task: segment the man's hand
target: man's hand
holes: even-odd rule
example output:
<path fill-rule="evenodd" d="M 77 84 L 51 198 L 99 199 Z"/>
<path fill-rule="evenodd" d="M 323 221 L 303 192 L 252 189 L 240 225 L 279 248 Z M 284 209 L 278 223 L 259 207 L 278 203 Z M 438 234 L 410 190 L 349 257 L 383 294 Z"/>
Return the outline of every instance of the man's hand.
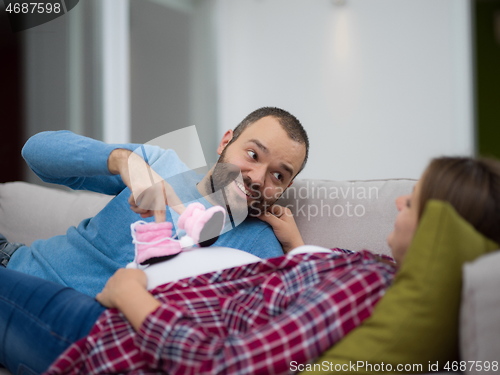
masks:
<path fill-rule="evenodd" d="M 154 215 L 156 222 L 162 222 L 166 220 L 166 205 L 168 204 L 177 212 L 182 213 L 184 207 L 177 196 L 173 188 L 159 175 L 138 155 L 130 150 L 122 149 L 115 149 L 111 153 L 108 159 L 108 168 L 111 173 L 115 174 L 119 174 L 125 184 L 132 192 L 129 201 L 130 206 L 133 211 L 139 214 L 144 218 L 149 217 Z"/>
<path fill-rule="evenodd" d="M 131 210 L 138 214 L 143 218 L 154 216 L 156 222 L 164 222 L 166 219 L 166 206 L 168 203 L 168 199 L 165 192 L 164 182 L 160 182 L 155 184 L 144 190 L 138 196 L 132 192 L 128 200 Z"/>
<path fill-rule="evenodd" d="M 285 253 L 287 253 L 297 247 L 304 245 L 304 242 L 298 229 L 297 225 L 290 209 L 286 207 L 280 206 L 276 204 L 270 207 L 269 211 L 257 217 L 271 225 L 276 236 L 282 246 Z"/>
<path fill-rule="evenodd" d="M 108 308 L 117 308 L 123 313 L 135 329 L 139 330 L 145 318 L 161 305 L 147 290 L 147 279 L 146 275 L 142 270 L 134 269 L 119 269 L 108 281 L 102 291 L 96 296 L 96 300 L 104 306 Z"/>

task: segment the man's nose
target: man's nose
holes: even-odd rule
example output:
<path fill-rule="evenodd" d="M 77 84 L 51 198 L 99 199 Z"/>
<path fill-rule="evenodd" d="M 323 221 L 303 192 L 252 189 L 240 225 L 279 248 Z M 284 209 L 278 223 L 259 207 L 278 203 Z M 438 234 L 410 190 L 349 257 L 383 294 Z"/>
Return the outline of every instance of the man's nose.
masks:
<path fill-rule="evenodd" d="M 265 177 L 265 168 L 263 167 L 257 167 L 257 166 L 247 173 L 247 174 L 250 178 L 253 185 L 258 185 L 259 187 L 264 185 Z"/>

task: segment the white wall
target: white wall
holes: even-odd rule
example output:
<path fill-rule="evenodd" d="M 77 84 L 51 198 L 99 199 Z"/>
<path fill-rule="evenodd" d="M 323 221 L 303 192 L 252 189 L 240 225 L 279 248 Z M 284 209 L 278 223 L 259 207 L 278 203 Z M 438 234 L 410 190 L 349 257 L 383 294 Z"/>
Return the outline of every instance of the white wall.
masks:
<path fill-rule="evenodd" d="M 216 156 L 217 99 L 213 89 L 216 84 L 213 40 L 214 36 L 212 19 L 213 7 L 211 0 L 192 1 L 188 0 L 130 0 L 131 70 L 131 113 L 132 127 L 131 138 L 133 142 L 145 142 L 169 132 L 195 125 L 206 157 L 210 161 L 216 161 Z"/>
<path fill-rule="evenodd" d="M 189 11 L 177 9 L 154 1 L 130 0 L 130 16 L 131 102 L 131 141 L 139 143 L 145 142 L 169 132 L 192 125 L 189 116 L 191 104 L 189 95 L 190 55 L 190 35 L 191 19 Z"/>
<path fill-rule="evenodd" d="M 62 17 L 23 32 L 25 43 L 25 115 L 26 121 L 25 138 L 44 130 L 68 129 L 77 133 L 113 143 L 129 142 L 147 142 L 168 132 L 195 125 L 208 161 L 216 161 L 217 95 L 213 95 L 216 87 L 213 20 L 213 0 L 88 0 L 80 3 Z M 26 179 L 34 183 L 39 180 L 26 166 Z"/>
<path fill-rule="evenodd" d="M 342 6 L 331 0 L 216 0 L 219 107 L 219 137 L 227 129 L 235 126 L 246 114 L 261 106 L 280 106 L 298 116 L 308 131 L 311 143 L 310 162 L 300 177 L 334 179 L 363 179 L 401 177 L 417 178 L 431 157 L 444 154 L 470 154 L 474 152 L 471 71 L 470 12 L 468 0 L 346 0 Z"/>

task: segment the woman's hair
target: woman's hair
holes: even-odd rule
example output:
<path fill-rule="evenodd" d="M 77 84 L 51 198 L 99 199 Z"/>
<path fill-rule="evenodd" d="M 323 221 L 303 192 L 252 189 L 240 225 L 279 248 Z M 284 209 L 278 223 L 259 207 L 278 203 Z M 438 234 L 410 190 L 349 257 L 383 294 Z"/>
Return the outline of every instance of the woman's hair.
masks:
<path fill-rule="evenodd" d="M 420 218 L 426 203 L 430 199 L 436 199 L 449 202 L 462 217 L 475 227 L 477 231 L 500 244 L 500 161 L 486 158 L 475 159 L 466 157 L 440 157 L 432 160 L 422 177 L 418 213 Z"/>

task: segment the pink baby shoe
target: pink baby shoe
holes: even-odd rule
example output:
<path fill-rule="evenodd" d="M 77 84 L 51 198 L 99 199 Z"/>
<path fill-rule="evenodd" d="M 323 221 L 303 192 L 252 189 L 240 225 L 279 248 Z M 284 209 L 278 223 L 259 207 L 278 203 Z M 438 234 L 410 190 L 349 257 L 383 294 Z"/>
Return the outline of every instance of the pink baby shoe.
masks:
<path fill-rule="evenodd" d="M 179 228 L 186 232 L 186 236 L 190 238 L 192 242 L 192 245 L 197 244 L 202 247 L 206 247 L 211 245 L 216 242 L 224 227 L 225 219 L 225 211 L 223 207 L 219 206 L 213 206 L 207 209 L 206 209 L 204 205 L 198 202 L 195 202 L 188 205 L 185 211 L 180 216 L 177 224 Z M 181 238 L 181 242 L 185 242 L 185 238 Z"/>
<path fill-rule="evenodd" d="M 169 222 L 164 222 L 158 223 L 154 222 L 148 223 L 144 221 L 137 221 L 131 225 L 131 233 L 135 247 L 135 256 L 134 263 L 144 265 L 155 263 L 168 259 L 181 252 L 181 246 L 179 241 L 172 239 L 172 231 L 173 225 Z"/>

